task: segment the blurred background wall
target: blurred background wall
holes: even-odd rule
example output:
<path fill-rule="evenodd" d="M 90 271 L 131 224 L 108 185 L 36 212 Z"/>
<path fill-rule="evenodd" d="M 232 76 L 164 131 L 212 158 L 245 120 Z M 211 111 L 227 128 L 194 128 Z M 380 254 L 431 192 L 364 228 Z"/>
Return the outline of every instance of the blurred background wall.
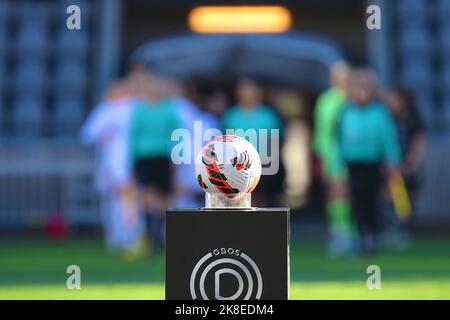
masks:
<path fill-rule="evenodd" d="M 208 1 L 117 0 L 82 1 L 78 0 L 47 1 L 43 0 L 19 1 L 0 0 L 0 229 L 21 230 L 38 227 L 51 215 L 63 213 L 73 227 L 96 226 L 99 222 L 95 192 L 93 188 L 94 151 L 81 146 L 78 140 L 78 131 L 87 114 L 100 99 L 107 84 L 123 72 L 130 58 L 139 51 L 147 45 L 168 39 L 185 39 L 192 35 L 188 22 L 189 13 L 197 6 L 208 4 Z M 421 227 L 437 228 L 450 223 L 450 169 L 450 0 L 417 0 L 375 1 L 343 0 L 305 1 L 277 1 L 277 5 L 285 6 L 292 14 L 292 26 L 289 32 L 301 39 L 306 36 L 327 41 L 340 55 L 357 64 L 368 63 L 376 70 L 384 85 L 404 85 L 412 91 L 427 126 L 428 143 L 423 172 L 424 181 L 419 198 L 417 221 Z M 186 78 L 199 94 L 209 86 L 231 86 L 232 78 L 211 76 Z M 321 215 L 318 195 L 311 183 L 307 202 L 295 210 L 300 215 L 313 218 Z M 382 9 L 382 29 L 372 31 L 365 28 L 367 15 L 364 10 L 368 4 L 379 4 Z M 307 113 L 312 114 L 315 99 L 322 87 L 297 85 L 274 82 L 275 87 L 288 87 L 305 92 Z M 75 3 L 81 7 L 82 30 L 67 30 L 66 25 L 66 7 Z M 314 70 L 303 69 L 301 76 L 314 82 L 317 76 Z M 245 1 L 245 4 L 274 4 L 270 1 Z M 227 1 L 227 4 L 243 5 L 243 1 Z"/>

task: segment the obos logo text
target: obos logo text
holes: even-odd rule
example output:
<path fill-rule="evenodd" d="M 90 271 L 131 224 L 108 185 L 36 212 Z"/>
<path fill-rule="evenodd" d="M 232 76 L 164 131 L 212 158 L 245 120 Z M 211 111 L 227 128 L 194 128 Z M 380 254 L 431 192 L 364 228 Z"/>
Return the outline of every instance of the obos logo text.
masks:
<path fill-rule="evenodd" d="M 260 300 L 263 288 L 263 283 L 261 273 L 255 261 L 239 249 L 229 248 L 217 248 L 208 253 L 200 259 L 193 269 L 190 280 L 190 291 L 193 299 L 204 300 Z"/>

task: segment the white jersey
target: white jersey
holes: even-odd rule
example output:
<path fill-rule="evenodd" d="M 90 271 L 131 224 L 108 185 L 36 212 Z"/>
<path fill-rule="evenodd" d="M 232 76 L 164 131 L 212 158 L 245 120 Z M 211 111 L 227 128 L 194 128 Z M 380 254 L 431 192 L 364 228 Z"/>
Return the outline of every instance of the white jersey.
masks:
<path fill-rule="evenodd" d="M 209 129 L 218 129 L 218 122 L 214 123 L 214 118 L 207 113 L 202 111 L 192 102 L 186 98 L 178 97 L 173 97 L 172 102 L 176 105 L 176 109 L 182 120 L 185 128 L 189 131 L 192 137 L 194 137 L 194 121 L 201 121 L 203 130 L 201 133 L 203 137 L 205 131 Z M 191 155 L 190 164 L 181 164 L 176 166 L 175 176 L 175 180 L 178 185 L 199 193 L 204 193 L 199 186 L 195 173 L 195 169 L 194 162 L 197 154 L 192 153 Z"/>
<path fill-rule="evenodd" d="M 128 182 L 131 176 L 131 165 L 129 159 L 128 136 L 134 102 L 132 99 L 123 99 L 113 102 L 106 102 L 101 104 L 94 109 L 83 126 L 81 132 L 81 140 L 85 143 L 92 144 L 96 144 L 99 148 L 100 157 L 99 162 L 99 168 L 97 174 L 97 185 L 100 191 L 105 191 L 112 187 L 118 187 L 123 185 Z"/>

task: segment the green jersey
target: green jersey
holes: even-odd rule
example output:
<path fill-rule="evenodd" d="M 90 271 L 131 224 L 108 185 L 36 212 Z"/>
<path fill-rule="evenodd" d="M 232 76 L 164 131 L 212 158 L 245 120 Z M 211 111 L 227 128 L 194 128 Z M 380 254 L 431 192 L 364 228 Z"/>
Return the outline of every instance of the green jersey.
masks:
<path fill-rule="evenodd" d="M 130 152 L 131 160 L 133 161 L 139 158 L 152 157 L 162 157 L 170 155 L 171 135 L 174 130 L 183 126 L 183 124 L 175 109 L 169 98 L 152 104 L 145 101 L 138 101 L 132 116 L 130 132 Z"/>
<path fill-rule="evenodd" d="M 246 109 L 238 105 L 230 108 L 223 116 L 222 122 L 225 129 L 232 129 L 236 130 L 241 129 L 245 131 L 251 129 L 255 129 L 258 133 L 258 130 L 263 129 L 269 130 L 268 137 L 270 137 L 270 130 L 275 129 L 282 130 L 282 122 L 278 115 L 269 106 L 263 105 L 259 105 L 252 109 Z M 254 148 L 258 149 L 259 140 Z M 256 139 L 259 139 L 258 135 Z"/>
<path fill-rule="evenodd" d="M 324 160 L 328 159 L 331 154 L 330 152 L 333 148 L 333 144 L 335 140 L 335 135 L 336 125 L 339 119 L 342 108 L 346 100 L 345 96 L 341 91 L 331 88 L 320 95 L 316 106 L 314 118 L 315 118 L 315 128 L 313 145 L 315 153 Z"/>
<path fill-rule="evenodd" d="M 374 101 L 363 107 L 358 106 L 350 102 L 345 105 L 336 131 L 335 144 L 336 148 L 334 152 L 329 165 L 333 174 L 338 173 L 342 170 L 343 165 L 348 162 L 371 163 L 376 163 L 385 162 L 391 166 L 397 166 L 400 160 L 401 155 L 395 123 L 387 107 L 383 103 Z"/>

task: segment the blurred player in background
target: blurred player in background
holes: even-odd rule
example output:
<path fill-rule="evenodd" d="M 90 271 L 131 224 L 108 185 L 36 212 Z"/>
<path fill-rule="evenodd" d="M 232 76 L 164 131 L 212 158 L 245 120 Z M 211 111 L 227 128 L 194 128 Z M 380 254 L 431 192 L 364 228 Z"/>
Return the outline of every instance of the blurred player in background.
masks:
<path fill-rule="evenodd" d="M 129 127 L 136 97 L 138 93 L 140 84 L 140 75 L 132 70 L 126 79 L 117 81 L 110 86 L 104 101 L 92 111 L 81 131 L 81 138 L 83 142 L 97 145 L 101 154 L 96 176 L 97 185 L 101 198 L 101 211 L 107 248 L 113 251 L 122 250 L 127 257 L 133 256 L 139 249 L 139 241 L 141 237 L 141 225 L 139 221 L 135 192 L 133 186 L 128 153 L 128 139 Z"/>
<path fill-rule="evenodd" d="M 307 201 L 308 189 L 311 179 L 311 129 L 307 119 L 309 107 L 303 94 L 296 90 L 288 89 L 282 89 L 277 92 L 275 105 L 276 105 L 285 124 L 284 129 L 284 141 L 282 151 L 282 159 L 285 170 L 285 194 L 283 199 L 283 203 L 287 204 L 291 209 L 303 207 Z"/>
<path fill-rule="evenodd" d="M 181 208 L 196 208 L 204 205 L 204 191 L 199 187 L 195 173 L 195 164 L 194 162 L 196 154 L 194 148 L 194 144 L 195 134 L 201 134 L 202 138 L 206 130 L 211 129 L 220 129 L 218 120 L 211 114 L 199 108 L 193 101 L 188 98 L 188 94 L 185 86 L 182 82 L 175 79 L 166 78 L 161 80 L 164 98 L 173 106 L 183 123 L 183 128 L 187 130 L 191 137 L 191 156 L 188 163 L 183 163 L 175 165 L 175 173 L 174 180 L 175 184 L 174 193 L 174 206 Z M 201 127 L 201 131 L 195 132 L 194 125 Z"/>
<path fill-rule="evenodd" d="M 400 172 L 404 179 L 409 198 L 413 209 L 415 196 L 420 186 L 420 179 L 419 170 L 422 163 L 426 143 L 425 134 L 425 128 L 411 96 L 409 92 L 402 88 L 393 88 L 386 93 L 385 100 L 393 115 L 397 126 L 397 130 L 402 156 L 402 161 L 400 165 Z M 392 239 L 397 247 L 405 247 L 409 242 L 409 237 L 407 229 L 408 221 L 402 222 L 401 220 L 397 232 Z"/>
<path fill-rule="evenodd" d="M 389 176 L 397 175 L 401 156 L 395 123 L 387 107 L 379 99 L 379 91 L 377 79 L 370 69 L 355 69 L 350 73 L 349 88 L 349 100 L 343 108 L 337 128 L 336 141 L 332 158 L 331 174 L 336 175 L 341 174 L 344 164 L 348 169 L 348 178 L 352 201 L 352 211 L 357 223 L 359 234 L 357 253 L 362 254 L 370 254 L 376 252 L 378 243 L 379 229 L 379 214 L 378 210 L 380 190 L 383 182 L 382 171 L 382 165 L 386 165 Z"/>
<path fill-rule="evenodd" d="M 229 99 L 226 93 L 221 91 L 214 91 L 209 94 L 203 99 L 203 104 L 205 111 L 210 117 L 212 123 L 216 123 L 217 128 L 221 128 L 220 120 L 227 108 L 230 104 Z"/>
<path fill-rule="evenodd" d="M 270 137 L 270 129 L 278 129 L 281 136 L 282 127 L 282 123 L 280 118 L 276 112 L 270 107 L 263 104 L 263 100 L 262 89 L 255 80 L 248 78 L 239 79 L 236 85 L 236 96 L 237 104 L 228 109 L 223 116 L 222 120 L 223 126 L 225 130 L 230 129 L 236 130 L 241 129 L 245 131 L 253 129 L 259 133 L 260 128 L 268 130 L 268 137 Z M 260 182 L 258 187 L 252 195 L 254 195 L 253 202 L 258 206 L 270 206 L 274 205 L 275 199 L 278 191 L 282 189 L 282 163 L 280 163 L 280 169 L 277 175 L 271 176 L 265 176 Z M 281 150 L 269 150 L 269 152 L 278 152 Z M 254 147 L 259 151 L 259 146 L 257 145 Z M 267 141 L 269 147 L 271 141 Z"/>
<path fill-rule="evenodd" d="M 353 230 L 347 186 L 346 168 L 342 166 L 342 171 L 334 175 L 331 175 L 329 166 L 332 151 L 335 140 L 336 126 L 347 97 L 350 68 L 345 62 L 338 62 L 332 67 L 330 77 L 331 87 L 320 95 L 317 101 L 314 117 L 315 127 L 313 144 L 314 152 L 319 158 L 322 170 L 322 174 L 326 187 L 327 193 L 326 210 L 329 227 L 329 236 L 328 253 L 332 256 L 336 256 L 349 253 L 351 247 L 353 235 Z"/>
<path fill-rule="evenodd" d="M 154 75 L 147 74 L 145 84 L 145 96 L 137 102 L 132 115 L 129 140 L 129 154 L 133 168 L 133 172 L 139 191 L 141 205 L 145 215 L 146 227 L 151 249 L 161 249 L 164 244 L 164 223 L 165 209 L 169 207 L 170 195 L 173 190 L 173 168 L 170 158 L 170 148 L 171 134 L 175 129 L 183 127 L 182 121 L 170 99 L 164 99 L 163 83 Z"/>

